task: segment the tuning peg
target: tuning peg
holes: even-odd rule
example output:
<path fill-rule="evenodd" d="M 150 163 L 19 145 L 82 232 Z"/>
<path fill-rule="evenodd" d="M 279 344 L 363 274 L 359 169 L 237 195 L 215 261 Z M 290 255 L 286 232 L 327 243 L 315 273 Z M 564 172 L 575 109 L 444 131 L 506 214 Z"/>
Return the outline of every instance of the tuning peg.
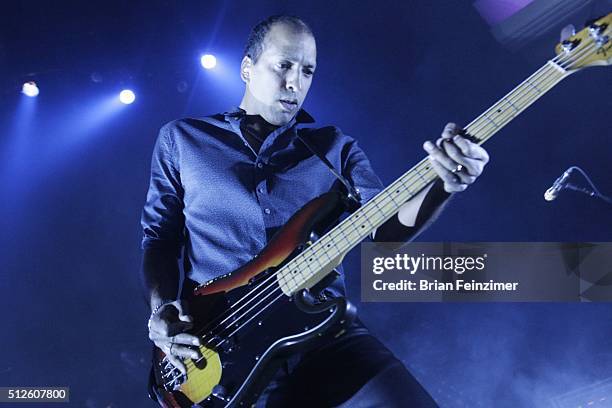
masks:
<path fill-rule="evenodd" d="M 576 34 L 576 31 L 574 25 L 570 24 L 569 24 L 562 29 L 560 35 L 560 40 L 561 42 L 565 41 L 570 37 Z"/>

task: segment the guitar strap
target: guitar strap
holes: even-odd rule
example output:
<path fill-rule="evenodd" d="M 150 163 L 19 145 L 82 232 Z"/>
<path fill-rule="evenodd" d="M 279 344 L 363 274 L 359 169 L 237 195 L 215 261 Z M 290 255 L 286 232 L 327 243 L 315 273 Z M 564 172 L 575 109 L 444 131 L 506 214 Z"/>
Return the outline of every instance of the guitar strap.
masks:
<path fill-rule="evenodd" d="M 346 189 L 348 194 L 348 198 L 356 204 L 360 205 L 361 200 L 361 196 L 359 192 L 341 173 L 336 170 L 331 162 L 322 154 L 317 151 L 304 137 L 300 136 L 296 128 L 296 135 L 299 140 L 316 156 L 325 164 L 336 178 L 344 185 Z"/>

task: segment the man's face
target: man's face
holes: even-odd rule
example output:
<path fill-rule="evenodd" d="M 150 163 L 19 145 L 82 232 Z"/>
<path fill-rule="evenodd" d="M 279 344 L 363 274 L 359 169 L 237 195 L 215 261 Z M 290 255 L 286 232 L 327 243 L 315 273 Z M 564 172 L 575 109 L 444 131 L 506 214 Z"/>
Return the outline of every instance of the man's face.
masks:
<path fill-rule="evenodd" d="M 242 62 L 241 75 L 246 84 L 246 92 L 241 106 L 249 114 L 258 114 L 271 124 L 282 126 L 290 121 L 302 106 L 311 84 L 316 64 L 316 45 L 313 36 L 307 33 L 298 31 L 286 24 L 278 23 L 273 25 L 265 37 L 263 51 L 256 63 L 252 64 L 251 58 L 245 57 Z"/>

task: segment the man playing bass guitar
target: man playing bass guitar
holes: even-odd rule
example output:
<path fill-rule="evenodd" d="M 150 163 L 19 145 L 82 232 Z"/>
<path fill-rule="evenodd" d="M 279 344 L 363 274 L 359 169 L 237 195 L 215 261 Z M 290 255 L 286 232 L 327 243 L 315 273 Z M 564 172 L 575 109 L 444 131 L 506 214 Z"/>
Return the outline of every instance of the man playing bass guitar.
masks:
<path fill-rule="evenodd" d="M 239 108 L 205 118 L 176 120 L 162 127 L 153 152 L 150 185 L 142 217 L 144 251 L 142 273 L 150 308 L 149 337 L 175 367 L 186 374 L 184 359 L 200 358 L 200 338 L 188 333 L 194 322 L 182 299 L 197 285 L 232 271 L 254 258 L 291 215 L 308 201 L 338 186 L 337 179 L 327 166 L 299 141 L 304 138 L 341 173 L 358 193 L 363 204 L 384 188 L 357 142 L 334 127 L 312 127 L 313 118 L 301 108 L 311 86 L 317 65 L 315 37 L 309 27 L 300 18 L 285 15 L 270 17 L 254 27 L 248 39 L 239 74 L 246 87 Z M 346 333 L 322 347 L 288 361 L 259 398 L 258 407 L 396 406 L 429 407 L 437 404 L 398 359 L 357 320 Z M 398 213 L 373 232 L 373 240 L 403 242 L 411 239 L 431 221 L 453 193 L 463 191 L 479 177 L 489 159 L 485 150 L 461 135 L 461 129 L 449 122 L 436 142 L 427 141 L 423 146 L 439 179 L 403 205 Z M 180 277 L 178 260 L 183 251 L 185 278 L 182 293 L 177 299 Z M 336 295 L 344 295 L 343 280 L 339 279 L 328 289 Z"/>

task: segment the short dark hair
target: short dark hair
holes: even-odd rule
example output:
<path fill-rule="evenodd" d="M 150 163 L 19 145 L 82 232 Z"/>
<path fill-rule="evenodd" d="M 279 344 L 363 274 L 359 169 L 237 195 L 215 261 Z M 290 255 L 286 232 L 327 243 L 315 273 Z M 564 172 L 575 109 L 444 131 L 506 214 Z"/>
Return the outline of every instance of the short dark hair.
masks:
<path fill-rule="evenodd" d="M 262 53 L 265 38 L 273 25 L 279 23 L 287 24 L 298 31 L 310 34 L 314 37 L 311 29 L 301 18 L 291 15 L 273 15 L 260 22 L 254 26 L 250 33 L 244 51 L 243 58 L 248 55 L 255 64 Z"/>

